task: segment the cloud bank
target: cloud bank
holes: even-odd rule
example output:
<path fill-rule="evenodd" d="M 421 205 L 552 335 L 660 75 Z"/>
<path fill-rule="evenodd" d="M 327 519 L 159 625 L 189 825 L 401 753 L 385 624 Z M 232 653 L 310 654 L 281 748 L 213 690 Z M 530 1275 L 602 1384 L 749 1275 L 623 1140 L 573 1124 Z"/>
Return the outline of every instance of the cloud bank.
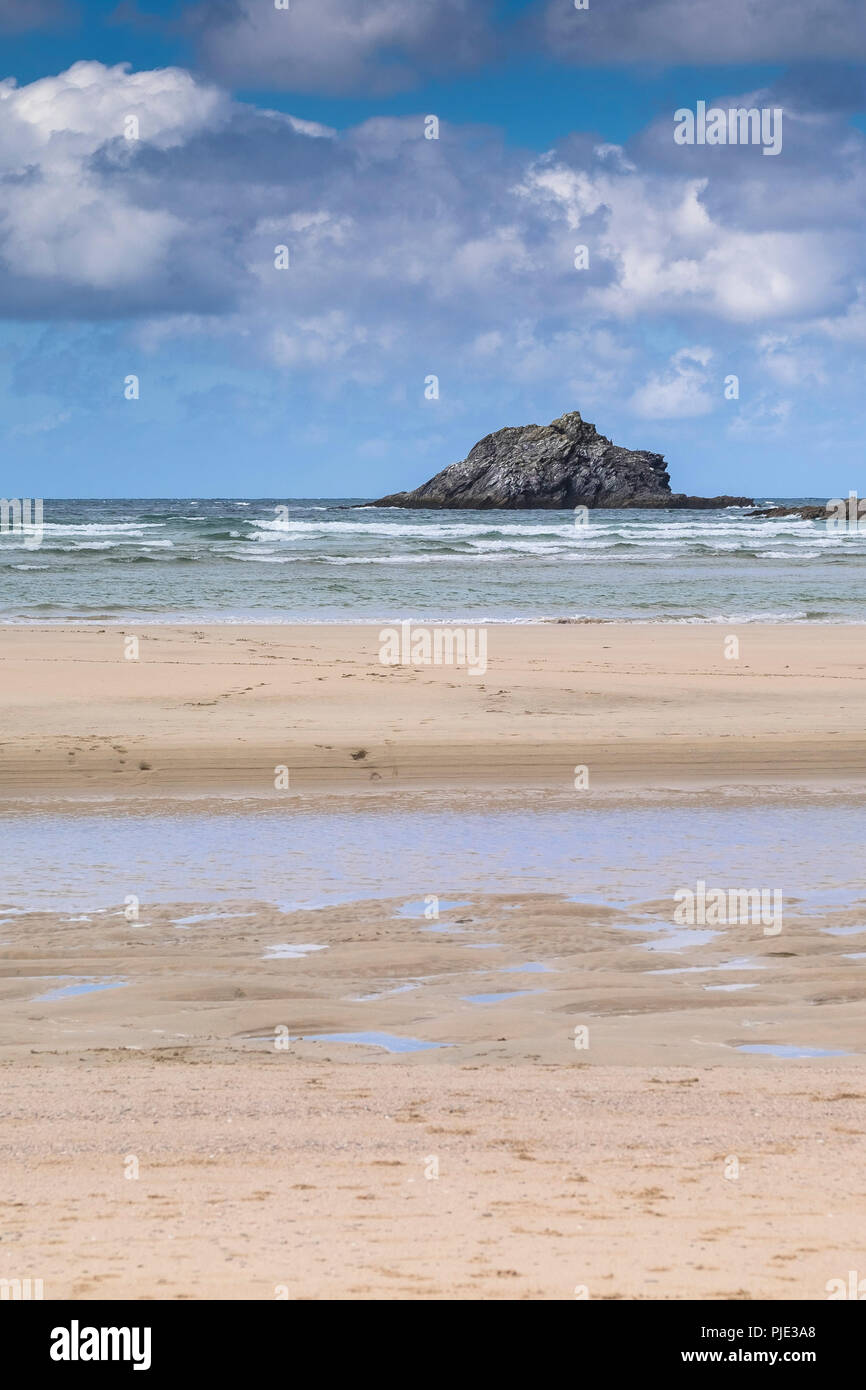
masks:
<path fill-rule="evenodd" d="M 520 59 L 533 52 L 572 66 L 701 66 L 836 62 L 850 65 L 866 58 L 866 35 L 861 0 L 763 0 L 594 0 L 586 9 L 575 9 L 574 0 L 539 0 L 521 13 L 493 0 L 292 0 L 290 9 L 279 10 L 262 0 L 207 0 L 185 10 L 185 24 L 194 35 L 202 69 L 228 84 L 346 95 L 384 95 L 412 88 L 430 77 L 464 72 L 499 55 Z"/>
<path fill-rule="evenodd" d="M 492 5 L 486 0 L 291 0 L 290 8 L 278 9 L 259 0 L 232 0 L 195 6 L 188 18 L 197 33 L 201 61 L 209 73 L 236 84 L 325 93 L 384 95 L 404 90 L 431 76 L 469 70 L 495 49 Z"/>
<path fill-rule="evenodd" d="M 541 156 L 505 147 L 493 131 L 441 125 L 439 140 L 426 140 L 424 116 L 375 119 L 342 133 L 231 99 L 223 90 L 178 68 L 139 72 L 87 62 L 27 86 L 0 83 L 0 314 L 9 319 L 134 323 L 141 344 L 218 343 L 227 356 L 317 384 L 397 382 L 409 374 L 561 385 L 563 404 L 628 400 L 636 417 L 683 420 L 718 407 L 727 373 L 760 373 L 768 419 L 802 382 L 844 378 L 852 350 L 866 342 L 866 250 L 861 231 L 866 205 L 866 141 L 834 114 L 786 112 L 785 152 L 769 161 L 755 148 L 696 149 L 674 146 L 671 120 L 658 120 L 626 149 L 575 136 Z"/>
<path fill-rule="evenodd" d="M 544 0 L 526 27 L 529 33 L 539 33 L 544 47 L 560 61 L 583 65 L 663 64 L 667 66 L 778 63 L 830 60 L 853 62 L 866 58 L 866 33 L 860 0 L 772 0 L 655 0 L 592 0 L 588 9 L 576 10 L 572 0 Z"/>

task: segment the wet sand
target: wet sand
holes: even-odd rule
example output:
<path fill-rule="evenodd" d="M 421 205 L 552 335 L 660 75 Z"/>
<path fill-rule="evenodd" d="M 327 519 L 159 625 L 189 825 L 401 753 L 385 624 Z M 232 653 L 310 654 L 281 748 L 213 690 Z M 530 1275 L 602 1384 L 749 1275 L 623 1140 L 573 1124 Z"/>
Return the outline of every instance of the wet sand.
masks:
<path fill-rule="evenodd" d="M 529 894 L 518 905 L 492 894 L 440 912 L 438 920 L 401 915 L 401 901 L 365 901 L 312 911 L 284 912 L 266 903 L 148 905 L 136 923 L 116 909 L 81 921 L 56 914 L 25 914 L 3 922 L 0 952 L 0 1059 L 71 1052 L 89 1059 L 95 1050 L 126 1048 L 209 1061 L 282 1053 L 306 1062 L 377 1061 L 446 1066 L 541 1063 L 555 1067 L 673 1065 L 761 1068 L 767 1056 L 742 1049 L 802 1048 L 828 1054 L 840 1071 L 864 1067 L 864 1024 L 866 924 L 854 908 L 813 915 L 789 911 L 779 935 L 765 934 L 761 925 L 731 925 L 716 931 L 672 927 L 669 902 L 647 903 L 635 912 Z M 339 1041 L 340 1034 L 378 1035 L 378 1046 Z"/>
<path fill-rule="evenodd" d="M 438 921 L 398 915 L 400 904 L 370 902 L 286 915 L 267 905 L 179 903 L 149 910 L 139 925 L 105 913 L 79 923 L 25 914 L 3 924 L 0 1161 L 4 1177 L 0 1278 L 42 1278 L 46 1298 L 820 1299 L 829 1281 L 861 1267 L 866 1231 L 862 960 L 850 959 L 863 937 L 830 935 L 826 924 L 851 922 L 851 911 L 787 921 L 781 940 L 756 928 L 732 927 L 709 942 L 625 927 L 629 914 L 528 894 L 518 908 L 492 897 L 443 911 Z"/>

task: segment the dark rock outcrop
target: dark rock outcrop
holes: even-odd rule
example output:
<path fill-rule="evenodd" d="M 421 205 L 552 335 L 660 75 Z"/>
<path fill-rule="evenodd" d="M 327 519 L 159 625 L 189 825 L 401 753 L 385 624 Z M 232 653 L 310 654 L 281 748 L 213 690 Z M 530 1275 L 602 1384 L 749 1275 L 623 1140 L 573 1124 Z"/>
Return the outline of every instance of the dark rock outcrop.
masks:
<path fill-rule="evenodd" d="M 465 460 L 450 465 L 425 484 L 411 491 L 392 494 L 365 505 L 422 509 L 570 509 L 580 505 L 589 508 L 704 508 L 754 504 L 753 499 L 740 497 L 697 498 L 672 493 L 663 455 L 616 446 L 575 410 L 544 426 L 507 427 L 477 442 Z"/>
<path fill-rule="evenodd" d="M 654 506 L 667 509 L 683 509 L 696 510 L 719 509 L 731 507 L 738 507 L 742 508 L 754 505 L 754 499 L 740 496 L 724 495 L 709 498 L 675 493 L 664 500 L 654 503 L 630 504 L 649 507 Z"/>
<path fill-rule="evenodd" d="M 826 520 L 830 514 L 827 505 L 819 506 L 810 504 L 799 506 L 778 506 L 756 510 L 749 513 L 751 517 L 768 518 L 779 518 L 791 516 L 795 516 L 808 520 Z"/>

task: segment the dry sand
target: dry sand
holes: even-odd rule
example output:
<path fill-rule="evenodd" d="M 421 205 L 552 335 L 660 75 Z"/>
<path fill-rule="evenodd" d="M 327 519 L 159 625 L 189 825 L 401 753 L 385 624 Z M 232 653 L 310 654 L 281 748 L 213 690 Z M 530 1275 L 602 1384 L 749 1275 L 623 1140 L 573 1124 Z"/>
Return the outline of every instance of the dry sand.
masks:
<path fill-rule="evenodd" d="M 360 791 L 433 786 L 572 786 L 575 765 L 587 765 L 596 788 L 783 784 L 850 786 L 866 779 L 866 739 L 862 718 L 866 688 L 866 648 L 861 627 L 747 625 L 738 630 L 711 626 L 558 624 L 488 628 L 488 671 L 481 677 L 453 667 L 382 667 L 378 627 L 330 626 L 91 628 L 0 628 L 0 794 L 134 793 L 238 790 L 272 792 L 275 766 L 286 765 L 295 789 Z M 140 637 L 139 660 L 124 659 L 126 633 Z M 726 659 L 726 638 L 739 636 L 739 659 Z"/>
<path fill-rule="evenodd" d="M 110 1051 L 81 1065 L 76 1058 L 0 1065 L 5 1114 L 0 1128 L 3 1186 L 0 1273 L 43 1278 L 46 1298 L 531 1298 L 571 1299 L 583 1288 L 589 1298 L 823 1299 L 828 1281 L 864 1268 L 864 1087 L 850 1072 L 812 1063 L 744 1070 L 503 1066 L 318 1065 L 285 1055 L 195 1066 L 187 1059 L 161 1063 Z"/>

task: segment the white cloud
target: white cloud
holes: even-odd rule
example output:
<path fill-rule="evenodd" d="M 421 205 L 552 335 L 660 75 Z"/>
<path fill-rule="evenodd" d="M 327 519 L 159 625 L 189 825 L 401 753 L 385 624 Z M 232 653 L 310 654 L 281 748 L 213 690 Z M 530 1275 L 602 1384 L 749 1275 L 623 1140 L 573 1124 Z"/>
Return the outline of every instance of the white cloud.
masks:
<path fill-rule="evenodd" d="M 669 369 L 661 374 L 654 374 L 632 394 L 630 405 L 635 414 L 644 419 L 682 419 L 705 415 L 714 409 L 716 401 L 711 391 L 712 377 L 709 367 L 713 354 L 711 349 L 702 347 L 680 349 L 671 359 Z M 720 384 L 717 398 L 723 396 Z"/>
<path fill-rule="evenodd" d="M 793 389 L 826 384 L 827 375 L 822 358 L 822 353 L 814 347 L 804 347 L 794 334 L 767 334 L 760 337 L 757 344 L 761 371 L 773 381 L 782 386 Z"/>
<path fill-rule="evenodd" d="M 769 393 L 761 391 L 754 400 L 743 405 L 732 415 L 728 428 L 728 435 L 752 445 L 756 439 L 778 439 L 784 437 L 789 426 L 793 412 L 793 405 L 789 399 L 772 397 Z"/>
<path fill-rule="evenodd" d="M 90 62 L 24 87 L 0 85 L 0 304 L 6 318 L 136 320 L 136 345 L 164 352 L 172 338 L 296 379 L 303 373 L 337 391 L 340 380 L 380 383 L 412 400 L 428 372 L 448 383 L 447 408 L 458 408 L 462 381 L 508 384 L 601 412 L 604 402 L 627 403 L 644 418 L 677 420 L 705 414 L 721 399 L 723 373 L 748 366 L 788 391 L 806 371 L 815 382 L 833 380 L 833 357 L 865 341 L 866 255 L 861 229 L 866 186 L 866 144 L 859 137 L 836 142 L 827 117 L 802 167 L 786 144 L 785 162 L 756 159 L 743 185 L 717 163 L 671 160 L 672 141 L 637 140 L 627 150 L 571 142 L 541 158 L 502 144 L 487 132 L 452 126 L 440 142 L 424 140 L 423 115 L 373 119 L 343 134 L 244 104 L 177 69 L 140 73 Z M 121 122 L 130 111 L 140 115 L 141 140 L 125 142 Z M 274 247 L 290 246 L 291 269 L 275 269 Z M 590 247 L 590 265 L 578 270 L 572 257 L 577 243 Z M 810 196 L 820 157 L 820 200 Z"/>
<path fill-rule="evenodd" d="M 186 70 L 174 68 L 132 72 L 128 63 L 108 67 L 94 61 L 81 61 L 58 76 L 44 77 L 20 88 L 13 77 L 0 82 L 0 113 L 4 135 L 3 149 L 7 159 L 13 140 L 21 152 L 21 163 L 34 154 L 48 167 L 62 165 L 92 153 L 109 141 L 125 138 L 125 119 L 131 115 L 138 117 L 141 139 L 162 149 L 183 144 L 201 129 L 214 129 L 225 122 L 232 108 L 229 98 L 216 87 L 196 81 Z"/>
<path fill-rule="evenodd" d="M 700 312 L 732 322 L 750 323 L 812 313 L 840 297 L 840 283 L 852 261 L 849 232 L 830 234 L 809 229 L 775 231 L 738 229 L 712 217 L 703 199 L 710 180 L 667 171 L 611 173 L 569 169 L 547 157 L 532 167 L 518 191 L 575 233 L 602 208 L 606 214 L 604 225 L 594 236 L 594 250 L 618 268 L 612 283 L 593 296 L 598 308 L 622 316 L 664 312 Z"/>
<path fill-rule="evenodd" d="M 93 290 L 116 290 L 142 281 L 166 261 L 173 239 L 183 231 L 183 221 L 165 208 L 141 206 L 125 196 L 118 184 L 90 164 L 104 146 L 115 143 L 121 160 L 131 155 L 134 142 L 124 140 L 124 123 L 131 114 L 138 118 L 141 138 L 157 149 L 175 148 L 203 129 L 213 129 L 226 118 L 231 104 L 217 89 L 197 83 L 188 73 L 174 69 L 131 74 L 127 64 L 109 68 L 95 62 L 79 62 L 63 74 L 20 87 L 11 79 L 0 83 L 0 173 L 7 176 L 0 222 L 0 251 L 11 275 L 81 284 Z"/>
<path fill-rule="evenodd" d="M 854 293 L 844 313 L 834 316 L 825 316 L 818 319 L 813 325 L 816 331 L 839 343 L 855 345 L 866 344 L 866 280 L 862 280 L 855 287 Z"/>

